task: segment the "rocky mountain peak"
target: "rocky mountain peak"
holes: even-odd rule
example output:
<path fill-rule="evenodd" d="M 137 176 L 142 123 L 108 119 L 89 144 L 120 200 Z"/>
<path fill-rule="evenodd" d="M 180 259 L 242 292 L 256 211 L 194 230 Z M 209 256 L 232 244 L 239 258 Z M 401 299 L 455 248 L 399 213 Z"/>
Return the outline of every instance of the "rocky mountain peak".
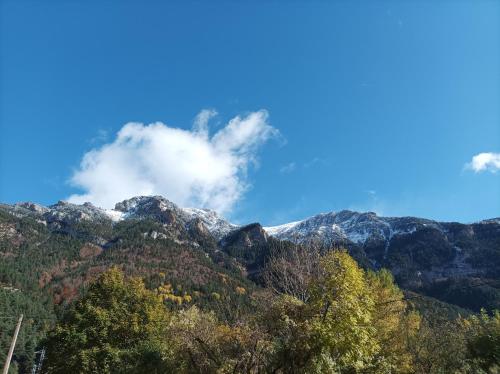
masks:
<path fill-rule="evenodd" d="M 64 224 L 66 225 L 82 221 L 90 221 L 114 223 L 128 219 L 152 219 L 167 225 L 179 225 L 189 228 L 192 221 L 196 220 L 195 224 L 201 229 L 201 224 L 217 241 L 240 226 L 231 223 L 214 211 L 208 209 L 192 208 L 182 208 L 162 196 L 138 196 L 115 203 L 115 209 L 106 210 L 95 206 L 89 202 L 80 205 L 62 201 L 47 207 L 30 202 L 17 203 L 13 205 L 0 204 L 5 210 L 18 217 L 29 216 L 45 223 Z"/>
<path fill-rule="evenodd" d="M 182 208 L 161 196 L 140 196 L 125 200 L 115 205 L 115 211 L 123 213 L 123 218 L 151 218 L 164 223 L 169 223 L 178 222 L 188 226 L 196 225 L 201 228 L 200 223 L 218 240 L 239 226 L 232 224 L 218 214 L 214 211 L 208 209 L 192 208 Z M 191 224 L 194 219 L 196 222 Z"/>
<path fill-rule="evenodd" d="M 124 218 L 135 218 L 139 219 L 144 218 L 151 218 L 165 224 L 171 224 L 175 223 L 183 218 L 181 209 L 176 205 L 168 200 L 160 196 L 137 196 L 123 201 L 115 205 L 115 211 L 121 212 L 124 214 Z"/>
<path fill-rule="evenodd" d="M 73 223 L 83 221 L 96 221 L 102 222 L 111 220 L 104 210 L 95 206 L 88 202 L 81 205 L 71 203 L 64 201 L 60 201 L 53 205 L 49 206 L 47 211 L 43 215 L 43 217 L 48 223 L 53 222 Z"/>
<path fill-rule="evenodd" d="M 211 232 L 214 237 L 218 240 L 222 239 L 222 238 L 238 228 L 239 226 L 231 223 L 214 211 L 209 209 L 189 208 L 182 208 L 183 213 L 191 220 L 196 219 L 200 220 L 207 229 Z"/>
<path fill-rule="evenodd" d="M 258 223 L 253 223 L 242 227 L 234 231 L 225 237 L 222 244 L 224 246 L 240 246 L 246 248 L 248 248 L 267 243 L 269 236 L 262 226 Z"/>
<path fill-rule="evenodd" d="M 50 210 L 46 207 L 32 202 L 23 202 L 21 203 L 15 204 L 15 207 L 20 207 L 28 210 L 35 213 L 42 214 L 43 214 Z"/>
<path fill-rule="evenodd" d="M 349 241 L 359 244 L 364 244 L 368 239 L 385 240 L 389 240 L 393 235 L 398 234 L 407 233 L 415 231 L 418 225 L 431 225 L 436 227 L 440 226 L 436 222 L 432 221 L 409 217 L 396 218 L 386 217 L 380 217 L 376 213 L 372 212 L 361 213 L 348 210 L 343 210 L 339 212 L 334 212 L 322 213 L 303 220 L 277 226 L 267 227 L 265 229 L 269 234 L 279 239 L 283 239 L 302 242 L 307 241 L 321 241 L 327 243 L 342 241 Z"/>
<path fill-rule="evenodd" d="M 176 211 L 180 210 L 178 206 L 172 202 L 161 196 L 138 196 L 128 199 L 124 200 L 120 202 L 115 205 L 115 210 L 125 213 L 134 214 L 139 214 L 156 213 L 160 211 L 164 211 L 169 210 Z"/>

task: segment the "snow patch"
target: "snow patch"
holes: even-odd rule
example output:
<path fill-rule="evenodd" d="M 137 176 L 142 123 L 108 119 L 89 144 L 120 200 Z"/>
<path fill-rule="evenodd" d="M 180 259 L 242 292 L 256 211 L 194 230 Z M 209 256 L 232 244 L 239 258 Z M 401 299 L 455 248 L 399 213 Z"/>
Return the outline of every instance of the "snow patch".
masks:
<path fill-rule="evenodd" d="M 218 239 L 220 239 L 227 234 L 232 231 L 238 228 L 239 226 L 229 222 L 212 210 L 207 209 L 193 208 L 181 208 L 181 211 L 189 217 L 189 221 L 197 218 L 201 220 L 205 226 L 210 232 L 213 235 Z"/>
<path fill-rule="evenodd" d="M 304 221 L 295 221 L 293 222 L 287 223 L 282 225 L 266 227 L 263 227 L 264 231 L 266 231 L 269 235 L 273 236 L 277 236 L 285 233 L 290 230 L 294 228 L 298 225 Z"/>
<path fill-rule="evenodd" d="M 124 219 L 125 218 L 125 214 L 126 213 L 115 210 L 109 209 L 104 211 L 107 216 L 114 222 L 118 222 Z"/>

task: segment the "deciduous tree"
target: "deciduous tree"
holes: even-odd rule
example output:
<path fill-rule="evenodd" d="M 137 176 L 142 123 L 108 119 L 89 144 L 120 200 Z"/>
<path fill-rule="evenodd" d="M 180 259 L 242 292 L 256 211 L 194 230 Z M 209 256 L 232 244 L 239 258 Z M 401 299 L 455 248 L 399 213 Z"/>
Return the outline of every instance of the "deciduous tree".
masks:
<path fill-rule="evenodd" d="M 143 282 L 138 278 L 125 279 L 124 274 L 117 268 L 112 268 L 101 275 L 89 288 L 86 294 L 74 305 L 50 334 L 47 341 L 48 357 L 45 369 L 51 373 L 84 372 L 113 373 L 142 372 L 152 373 L 166 371 L 170 346 L 165 333 L 170 318 L 159 297 L 145 288 Z"/>

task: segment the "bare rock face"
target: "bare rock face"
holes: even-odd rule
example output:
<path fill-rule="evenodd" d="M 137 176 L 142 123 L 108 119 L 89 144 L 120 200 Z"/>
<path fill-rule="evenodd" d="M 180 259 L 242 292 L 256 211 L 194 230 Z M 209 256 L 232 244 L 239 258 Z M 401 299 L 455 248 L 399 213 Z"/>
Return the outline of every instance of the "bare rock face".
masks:
<path fill-rule="evenodd" d="M 30 202 L 23 202 L 25 203 L 15 204 L 21 207 L 31 211 L 35 213 L 42 214 L 46 213 L 50 210 L 48 208 L 38 204 Z"/>
<path fill-rule="evenodd" d="M 241 247 L 249 249 L 253 247 L 261 246 L 266 244 L 268 240 L 269 236 L 260 224 L 254 223 L 243 227 L 237 230 L 230 234 L 222 240 L 222 245 L 226 247 L 229 246 L 237 247 Z"/>
<path fill-rule="evenodd" d="M 110 219 L 103 209 L 96 207 L 90 203 L 85 203 L 82 205 L 73 204 L 63 201 L 59 201 L 58 203 L 49 207 L 49 211 L 43 215 L 48 223 L 55 222 L 60 222 L 73 224 L 78 222 L 85 221 L 100 222 L 109 221 Z"/>
<path fill-rule="evenodd" d="M 18 217 L 28 216 L 36 219 L 38 222 L 46 224 L 55 224 L 56 226 L 73 225 L 82 221 L 95 222 L 106 222 L 111 220 L 106 211 L 87 202 L 82 205 L 73 204 L 63 201 L 57 203 L 48 207 L 30 202 L 19 203 L 14 205 L 3 205 L 9 212 Z"/>
<path fill-rule="evenodd" d="M 208 236 L 210 235 L 210 232 L 203 222 L 200 218 L 195 218 L 189 223 L 189 227 L 190 231 L 191 232 L 195 235 Z"/>
<path fill-rule="evenodd" d="M 215 212 L 207 209 L 189 208 L 182 208 L 168 200 L 160 196 L 142 196 L 129 199 L 116 204 L 115 211 L 121 212 L 124 219 L 134 218 L 139 219 L 149 218 L 168 225 L 176 225 L 183 226 L 187 229 L 195 230 L 199 234 L 205 235 L 204 231 L 208 230 L 208 233 L 218 241 L 232 231 L 239 227 L 230 223 Z"/>
<path fill-rule="evenodd" d="M 115 205 L 115 210 L 124 213 L 127 218 L 151 218 L 165 224 L 175 224 L 182 213 L 180 209 L 175 204 L 160 196 L 155 196 L 151 197 L 147 196 L 143 196 L 139 197 L 135 197 L 131 199 L 125 200 Z"/>
<path fill-rule="evenodd" d="M 12 247 L 18 248 L 24 241 L 24 239 L 21 233 L 17 231 L 15 225 L 8 223 L 0 223 L 0 240 L 5 240 L 9 242 Z"/>
<path fill-rule="evenodd" d="M 240 226 L 231 223 L 222 217 L 214 211 L 208 209 L 190 208 L 182 208 L 183 213 L 187 216 L 190 221 L 194 220 L 199 219 L 212 235 L 216 240 L 220 240 L 227 235 L 233 231 L 238 229 Z"/>

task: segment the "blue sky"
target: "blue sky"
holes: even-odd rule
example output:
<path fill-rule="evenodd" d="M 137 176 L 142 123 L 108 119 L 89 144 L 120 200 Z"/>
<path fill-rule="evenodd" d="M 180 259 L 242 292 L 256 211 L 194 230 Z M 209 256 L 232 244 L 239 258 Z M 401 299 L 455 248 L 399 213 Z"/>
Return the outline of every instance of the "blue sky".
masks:
<path fill-rule="evenodd" d="M 209 119 L 209 139 L 198 143 L 210 154 L 226 149 L 210 164 L 194 160 L 206 171 L 229 157 L 230 175 L 220 169 L 221 179 L 213 180 L 213 173 L 202 178 L 212 187 L 193 197 L 174 193 L 182 203 L 232 195 L 229 201 L 221 201 L 225 214 L 237 222 L 258 221 L 268 225 L 299 219 L 320 212 L 345 209 L 370 210 L 385 215 L 411 215 L 466 222 L 500 216 L 500 173 L 498 167 L 500 148 L 500 1 L 309 2 L 251 1 L 212 2 L 52 1 L 5 1 L 0 2 L 0 201 L 10 203 L 28 200 L 48 204 L 73 196 L 96 196 L 87 190 L 101 191 L 102 181 L 80 164 L 87 151 L 101 163 L 103 146 L 121 153 L 115 136 L 128 122 L 140 122 L 135 129 L 142 142 L 159 138 L 148 124 L 159 121 L 164 124 L 156 128 L 166 140 L 173 133 L 189 141 L 196 116 L 205 108 L 218 111 Z M 149 169 L 145 191 L 173 191 L 177 186 L 192 188 L 194 175 L 185 178 L 172 154 L 183 154 L 177 140 L 167 155 L 148 149 L 136 149 Z M 256 131 L 239 144 L 210 139 L 215 133 L 228 135 L 228 122 L 239 115 L 234 132 L 246 124 Z M 466 167 L 476 155 L 489 152 L 492 159 L 481 167 Z M 117 177 L 109 166 L 109 182 L 129 186 L 126 170 Z M 188 143 L 190 156 L 202 155 Z M 135 163 L 137 152 L 123 158 Z M 232 182 L 230 190 L 220 187 Z M 139 169 L 135 179 L 143 178 Z"/>

